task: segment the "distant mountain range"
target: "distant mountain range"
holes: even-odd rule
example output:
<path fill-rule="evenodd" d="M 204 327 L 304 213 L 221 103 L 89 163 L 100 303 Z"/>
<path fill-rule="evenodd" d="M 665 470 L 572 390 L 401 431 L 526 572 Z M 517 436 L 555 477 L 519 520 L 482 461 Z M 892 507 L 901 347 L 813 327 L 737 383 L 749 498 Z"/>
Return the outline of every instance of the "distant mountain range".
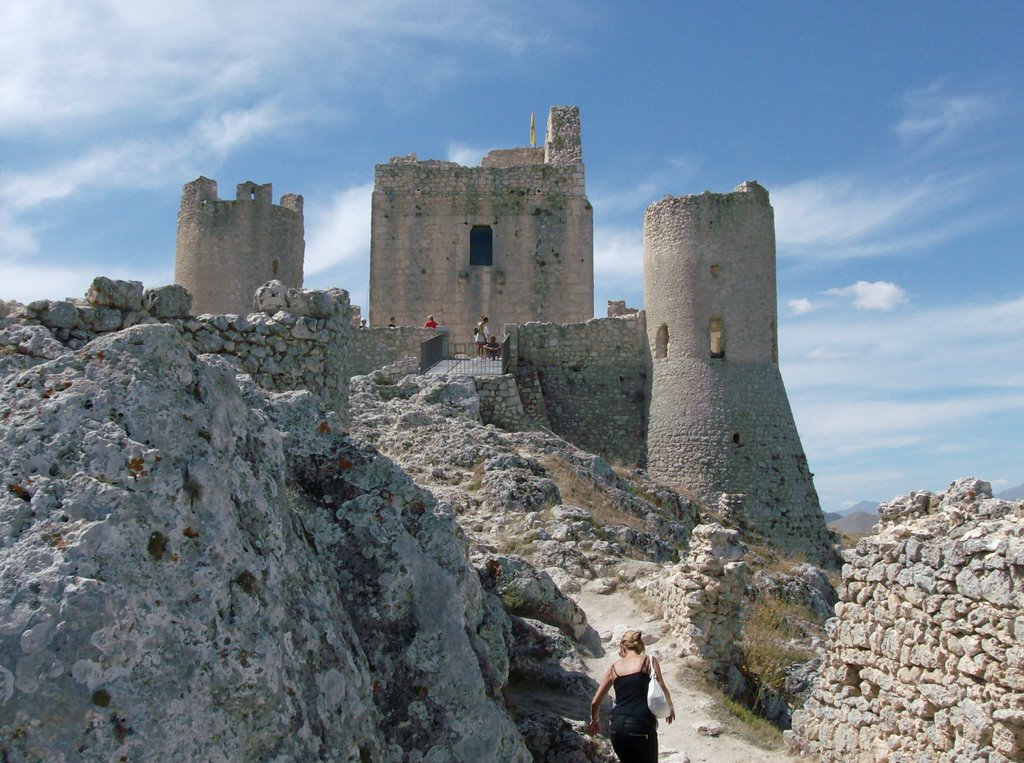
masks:
<path fill-rule="evenodd" d="M 874 513 L 877 517 L 877 508 L 880 502 L 874 501 L 863 500 L 851 506 L 837 511 L 829 512 L 824 512 L 826 523 L 829 524 L 851 514 L 861 512 Z"/>
<path fill-rule="evenodd" d="M 849 535 L 862 535 L 869 534 L 879 519 L 877 510 L 878 502 L 863 500 L 847 508 L 836 512 L 824 512 L 827 527 Z"/>
<path fill-rule="evenodd" d="M 999 493 L 994 495 L 994 497 L 1006 500 L 1024 500 L 1024 483 L 1015 487 L 1002 491 Z"/>

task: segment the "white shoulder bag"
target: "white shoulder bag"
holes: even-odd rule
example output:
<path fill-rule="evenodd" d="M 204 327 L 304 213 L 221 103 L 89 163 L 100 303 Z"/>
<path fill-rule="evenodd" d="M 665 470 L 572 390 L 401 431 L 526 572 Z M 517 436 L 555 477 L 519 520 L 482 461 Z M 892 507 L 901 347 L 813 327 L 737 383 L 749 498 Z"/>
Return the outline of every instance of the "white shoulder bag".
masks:
<path fill-rule="evenodd" d="M 671 712 L 671 708 L 665 696 L 654 669 L 654 657 L 648 660 L 650 681 L 647 696 L 647 704 L 652 714 L 659 718 L 667 718 Z"/>

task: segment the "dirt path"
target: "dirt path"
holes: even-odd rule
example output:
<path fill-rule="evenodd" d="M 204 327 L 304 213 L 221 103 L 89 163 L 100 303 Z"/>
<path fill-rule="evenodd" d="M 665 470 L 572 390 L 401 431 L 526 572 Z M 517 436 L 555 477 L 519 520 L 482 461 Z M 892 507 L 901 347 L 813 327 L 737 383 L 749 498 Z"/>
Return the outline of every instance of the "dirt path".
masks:
<path fill-rule="evenodd" d="M 708 737 L 697 732 L 696 726 L 703 723 L 721 722 L 724 712 L 715 698 L 682 679 L 683 672 L 670 635 L 665 634 L 647 650 L 658 658 L 679 718 L 671 724 L 659 722 L 659 763 L 796 763 L 797 759 L 781 751 L 765 750 L 731 733 L 728 728 L 718 737 Z M 655 634 L 661 633 L 661 622 L 639 610 L 636 603 L 626 595 L 618 592 L 602 595 L 584 591 L 572 596 L 586 613 L 590 624 L 602 637 L 605 655 L 584 661 L 593 678 L 598 681 L 608 666 L 618 658 L 616 643 L 611 644 L 605 639 L 613 633 L 616 637 L 624 630 L 636 629 Z"/>

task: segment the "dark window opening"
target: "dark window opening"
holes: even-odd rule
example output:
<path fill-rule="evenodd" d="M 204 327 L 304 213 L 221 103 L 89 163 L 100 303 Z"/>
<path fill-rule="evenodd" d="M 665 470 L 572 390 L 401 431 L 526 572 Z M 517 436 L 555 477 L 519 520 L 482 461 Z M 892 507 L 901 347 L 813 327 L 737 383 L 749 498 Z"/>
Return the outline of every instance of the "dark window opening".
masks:
<path fill-rule="evenodd" d="M 276 276 L 278 273 L 279 268 L 279 264 L 278 260 L 274 259 L 273 261 L 272 259 L 272 274 Z"/>
<path fill-rule="evenodd" d="M 722 326 L 722 322 L 720 317 L 712 317 L 710 324 L 710 356 L 713 358 L 724 358 L 725 354 Z"/>
<path fill-rule="evenodd" d="M 663 359 L 667 357 L 668 344 L 669 340 L 669 333 L 667 324 L 662 324 L 657 330 L 655 342 L 655 351 L 654 355 L 656 359 Z"/>
<path fill-rule="evenodd" d="M 732 440 L 735 445 L 739 446 L 743 445 L 741 436 L 739 432 L 735 432 L 732 436 Z"/>
<path fill-rule="evenodd" d="M 491 266 L 493 258 L 493 236 L 491 226 L 473 226 L 470 231 L 470 265 Z"/>

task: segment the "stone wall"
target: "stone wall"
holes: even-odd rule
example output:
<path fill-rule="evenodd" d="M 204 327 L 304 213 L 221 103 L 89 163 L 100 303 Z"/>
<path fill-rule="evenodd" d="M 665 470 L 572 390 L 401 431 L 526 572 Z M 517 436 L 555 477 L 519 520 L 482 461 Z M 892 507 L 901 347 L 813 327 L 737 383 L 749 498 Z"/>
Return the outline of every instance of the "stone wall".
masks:
<path fill-rule="evenodd" d="M 482 421 L 486 424 L 492 424 L 508 431 L 522 430 L 526 424 L 524 409 L 520 399 L 514 376 L 510 374 L 499 376 L 478 376 L 473 378 L 480 401 L 480 413 Z"/>
<path fill-rule="evenodd" d="M 410 357 L 414 358 L 416 370 L 412 373 L 418 373 L 422 343 L 438 334 L 438 330 L 413 326 L 399 326 L 395 328 L 379 327 L 356 330 L 350 338 L 350 353 L 347 363 L 351 376 L 364 375 Z"/>
<path fill-rule="evenodd" d="M 241 360 L 242 367 L 261 387 L 273 391 L 308 390 L 344 420 L 347 412 L 350 342 L 354 330 L 350 326 L 348 294 L 342 290 L 317 291 L 290 289 L 278 282 L 270 282 L 257 290 L 254 301 L 259 311 L 248 315 L 190 315 L 190 296 L 182 286 L 173 285 L 144 291 L 141 282 L 113 280 L 101 277 L 94 280 L 85 299 L 35 301 L 8 317 L 0 331 L 0 345 L 12 348 L 0 357 L 0 362 L 25 367 L 57 356 L 46 342 L 56 342 L 76 350 L 96 337 L 138 324 L 160 322 L 174 325 L 196 352 L 234 355 Z"/>
<path fill-rule="evenodd" d="M 671 568 L 663 575 L 646 584 L 643 590 L 661 608 L 664 620 L 680 643 L 682 652 L 694 659 L 694 667 L 724 679 L 735 659 L 741 634 L 741 612 L 747 587 L 748 570 L 742 559 L 745 550 L 740 541 L 738 532 L 714 523 L 695 526 L 692 532 L 688 559 Z"/>
<path fill-rule="evenodd" d="M 253 309 L 252 296 L 260 285 L 270 280 L 278 280 L 290 287 L 301 288 L 303 281 L 304 243 L 303 198 L 295 194 L 285 194 L 278 205 L 272 204 L 272 184 L 241 183 L 236 187 L 236 200 L 219 200 L 216 181 L 201 177 L 184 185 L 178 219 L 175 267 L 175 282 L 184 286 L 193 296 L 193 308 L 196 314 L 247 314 Z"/>
<path fill-rule="evenodd" d="M 810 700 L 793 718 L 791 746 L 827 761 L 996 763 L 1024 760 L 1024 503 L 992 499 L 990 484 L 972 479 L 957 480 L 945 493 L 917 492 L 880 506 L 881 524 L 878 532 L 859 541 L 856 549 L 847 552 L 826 662 Z"/>
<path fill-rule="evenodd" d="M 421 325 L 429 313 L 451 330 L 453 343 L 472 342 L 472 327 L 486 314 L 492 327 L 529 321 L 575 322 L 593 316 L 593 267 L 592 208 L 585 196 L 584 172 L 579 145 L 579 113 L 574 109 L 553 109 L 549 119 L 558 123 L 554 129 L 560 148 L 539 164 L 537 149 L 519 149 L 493 153 L 481 167 L 466 167 L 443 161 L 417 161 L 415 156 L 401 157 L 376 166 L 371 225 L 370 324 L 381 327 L 393 315 L 399 324 Z M 473 229 L 491 231 L 491 264 L 470 264 L 470 240 Z"/>
<path fill-rule="evenodd" d="M 629 464 L 642 463 L 645 447 L 646 403 L 649 363 L 646 352 L 645 325 L 642 315 L 612 319 L 595 319 L 574 325 L 529 323 L 516 328 L 517 363 L 516 372 L 527 413 L 534 419 L 542 411 L 551 429 L 580 448 Z M 536 400 L 535 392 L 539 386 L 543 402 Z"/>

